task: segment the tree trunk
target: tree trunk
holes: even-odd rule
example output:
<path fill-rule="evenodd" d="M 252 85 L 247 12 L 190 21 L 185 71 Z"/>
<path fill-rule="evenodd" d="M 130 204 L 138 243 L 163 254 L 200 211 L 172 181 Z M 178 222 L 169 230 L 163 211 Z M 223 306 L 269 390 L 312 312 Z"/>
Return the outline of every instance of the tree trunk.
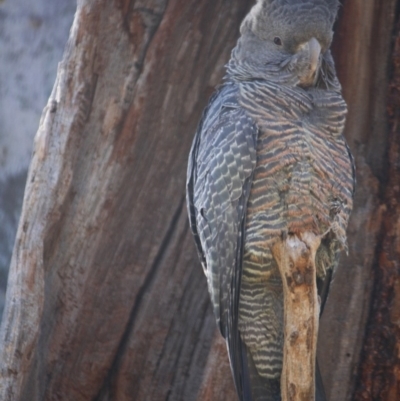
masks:
<path fill-rule="evenodd" d="M 205 282 L 189 230 L 184 197 L 187 154 L 204 105 L 224 73 L 224 66 L 237 37 L 239 24 L 251 4 L 252 0 L 80 0 L 67 46 L 50 99 L 44 111 L 36 139 L 10 271 L 6 304 L 0 335 L 0 399 L 5 401 L 86 400 L 106 401 L 143 400 L 235 400 L 235 395 L 224 344 L 217 333 Z M 400 294 L 398 235 L 399 230 L 398 111 L 399 102 L 398 53 L 394 53 L 395 74 L 389 86 L 389 67 L 393 26 L 398 23 L 397 0 L 344 0 L 336 30 L 334 53 L 349 110 L 346 136 L 356 157 L 358 186 L 348 234 L 349 256 L 342 258 L 320 326 L 319 358 L 329 400 L 392 400 L 400 398 L 398 349 Z M 389 87 L 390 122 L 386 110 Z"/>
<path fill-rule="evenodd" d="M 1 332 L 1 375 L 0 400 L 124 400 L 195 399 L 201 385 L 201 377 L 216 328 L 210 307 L 205 282 L 189 231 L 184 198 L 187 155 L 202 108 L 222 75 L 248 4 L 244 1 L 222 1 L 202 2 L 182 0 L 133 1 L 80 1 L 63 61 L 60 65 L 55 86 L 43 114 L 36 140 L 10 272 L 8 293 Z"/>
<path fill-rule="evenodd" d="M 388 123 L 386 107 L 389 84 L 389 64 L 392 47 L 392 37 L 395 20 L 395 10 L 399 3 L 395 0 L 345 0 L 340 12 L 334 45 L 334 56 L 345 99 L 348 103 L 349 112 L 346 125 L 346 136 L 356 160 L 357 184 L 353 210 L 348 229 L 349 254 L 341 256 L 341 263 L 336 273 L 321 322 L 319 340 L 319 361 L 329 401 L 353 401 L 365 332 L 365 328 L 370 312 L 374 284 L 372 278 L 375 270 L 379 268 L 378 256 L 382 231 L 382 217 L 386 208 L 385 201 L 382 196 L 388 184 L 387 179 Z M 399 215 L 391 217 L 396 220 Z"/>
<path fill-rule="evenodd" d="M 41 113 L 49 97 L 53 86 L 58 64 L 63 52 L 76 7 L 76 0 L 37 0 L 33 1 L 19 0 L 0 1 L 0 319 L 3 312 L 8 271 L 22 205 L 22 200 L 32 149 L 33 140 Z"/>
<path fill-rule="evenodd" d="M 361 360 L 355 401 L 371 400 L 394 401 L 400 399 L 400 162 L 400 19 L 396 21 L 394 49 L 391 60 L 391 69 L 392 73 L 388 99 L 389 125 L 387 179 L 384 186 L 383 201 L 384 209 L 379 240 L 377 244 L 374 274 L 374 285 L 372 295 L 372 307 L 368 322 Z"/>

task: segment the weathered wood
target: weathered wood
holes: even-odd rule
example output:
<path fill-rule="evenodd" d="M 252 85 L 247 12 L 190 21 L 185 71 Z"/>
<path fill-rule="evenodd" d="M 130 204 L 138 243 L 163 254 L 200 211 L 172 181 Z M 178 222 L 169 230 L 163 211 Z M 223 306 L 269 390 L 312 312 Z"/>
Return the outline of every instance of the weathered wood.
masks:
<path fill-rule="evenodd" d="M 56 83 L 46 108 L 37 134 L 11 268 L 5 312 L 0 337 L 0 400 L 67 400 L 193 400 L 197 397 L 215 329 L 204 278 L 189 231 L 184 200 L 187 155 L 203 106 L 224 72 L 223 68 L 238 33 L 238 27 L 248 5 L 248 1 L 142 0 L 133 1 L 83 0 L 78 2 L 77 12 L 63 60 L 60 64 Z"/>
<path fill-rule="evenodd" d="M 316 281 L 316 274 L 315 255 L 321 241 L 320 237 L 316 236 L 310 232 L 306 232 L 299 237 L 291 236 L 274 244 L 272 248 L 273 255 L 277 263 L 282 278 L 284 299 L 284 352 L 281 382 L 282 401 L 315 401 L 315 366 L 317 347 L 319 316 L 320 311 Z"/>
<path fill-rule="evenodd" d="M 22 205 L 23 196 L 32 149 L 33 139 L 36 132 L 41 113 L 53 88 L 58 63 L 61 59 L 76 7 L 76 0 L 36 0 L 30 3 L 24 0 L 0 1 L 0 149 L 0 319 L 3 312 L 8 272 Z"/>

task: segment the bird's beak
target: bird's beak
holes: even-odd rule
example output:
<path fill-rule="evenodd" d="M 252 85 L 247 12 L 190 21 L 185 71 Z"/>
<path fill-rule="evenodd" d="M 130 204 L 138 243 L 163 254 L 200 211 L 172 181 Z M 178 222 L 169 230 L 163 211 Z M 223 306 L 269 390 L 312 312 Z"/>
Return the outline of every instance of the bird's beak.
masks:
<path fill-rule="evenodd" d="M 303 60 L 307 62 L 307 67 L 299 77 L 300 85 L 303 86 L 309 86 L 315 83 L 318 75 L 317 73 L 320 63 L 321 46 L 317 39 L 313 37 L 309 41 L 302 44 L 297 52 L 302 54 L 304 58 Z"/>
<path fill-rule="evenodd" d="M 317 39 L 316 40 L 313 36 L 306 44 L 306 48 L 308 48 L 309 57 L 310 65 L 310 71 L 313 75 L 319 66 L 319 59 L 321 51 L 321 46 Z"/>

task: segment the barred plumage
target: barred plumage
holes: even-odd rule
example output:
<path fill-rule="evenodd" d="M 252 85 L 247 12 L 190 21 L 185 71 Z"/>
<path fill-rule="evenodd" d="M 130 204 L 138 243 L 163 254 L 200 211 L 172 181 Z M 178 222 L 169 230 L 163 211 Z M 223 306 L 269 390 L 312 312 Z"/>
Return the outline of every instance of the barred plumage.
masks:
<path fill-rule="evenodd" d="M 232 53 L 225 82 L 212 98 L 199 126 L 191 152 L 188 170 L 187 198 L 191 225 L 207 279 L 214 312 L 222 334 L 226 338 L 236 386 L 241 400 L 252 401 L 280 400 L 280 378 L 282 366 L 283 322 L 283 300 L 281 277 L 270 248 L 276 239 L 309 231 L 323 238 L 315 259 L 321 295 L 325 298 L 327 285 L 341 249 L 346 248 L 346 228 L 351 210 L 354 187 L 354 166 L 350 152 L 342 135 L 347 111 L 328 48 L 337 2 L 333 0 L 305 0 L 297 2 L 285 0 L 260 0 L 242 24 L 242 36 Z M 274 18 L 274 26 L 281 24 L 280 32 L 293 40 L 285 49 L 276 49 L 271 43 L 270 27 L 261 24 Z M 315 49 L 322 49 L 317 66 L 313 64 Z M 310 22 L 300 17 L 305 9 Z M 327 20 L 314 22 L 324 14 Z M 323 391 L 316 398 L 323 401 Z M 296 38 L 300 41 L 293 51 Z"/>

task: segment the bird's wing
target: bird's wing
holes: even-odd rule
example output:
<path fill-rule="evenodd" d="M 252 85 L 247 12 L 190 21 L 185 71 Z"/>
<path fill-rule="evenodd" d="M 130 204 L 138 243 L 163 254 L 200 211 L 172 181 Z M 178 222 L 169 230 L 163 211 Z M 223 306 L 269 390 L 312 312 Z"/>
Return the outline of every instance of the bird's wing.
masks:
<path fill-rule="evenodd" d="M 253 121 L 237 103 L 235 86 L 227 83 L 214 95 L 203 115 L 189 157 L 187 189 L 187 199 L 190 223 L 206 276 L 215 316 L 221 332 L 227 341 L 231 365 L 239 395 L 245 392 L 244 367 L 241 343 L 238 331 L 238 314 L 241 272 L 247 202 L 250 191 L 253 171 L 256 163 L 256 145 L 258 130 Z"/>

